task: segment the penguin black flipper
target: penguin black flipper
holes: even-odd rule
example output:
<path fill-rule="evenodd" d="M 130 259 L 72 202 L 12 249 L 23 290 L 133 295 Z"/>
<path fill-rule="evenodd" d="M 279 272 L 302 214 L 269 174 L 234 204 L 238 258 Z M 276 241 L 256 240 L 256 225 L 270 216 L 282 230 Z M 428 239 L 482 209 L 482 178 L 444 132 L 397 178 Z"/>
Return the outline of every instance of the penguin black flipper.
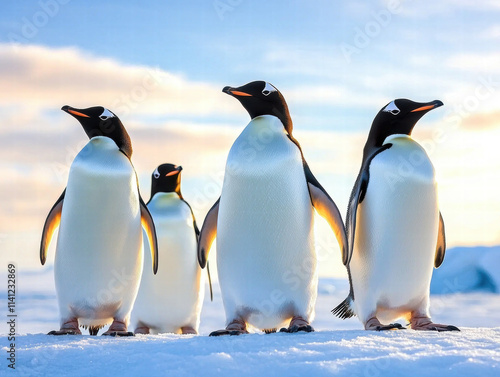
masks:
<path fill-rule="evenodd" d="M 359 173 L 352 190 L 348 206 L 346 222 L 346 229 L 348 241 L 348 249 L 347 260 L 343 260 L 344 264 L 347 268 L 350 286 L 350 290 L 347 298 L 331 311 L 336 316 L 340 318 L 345 319 L 355 316 L 353 309 L 354 293 L 349 265 L 353 253 L 357 215 L 357 210 L 358 206 L 363 200 L 366 194 L 369 182 L 369 170 L 370 164 L 374 157 L 380 153 L 390 148 L 392 144 L 388 143 L 367 153 L 364 159 Z"/>
<path fill-rule="evenodd" d="M 313 206 L 320 215 L 325 218 L 334 232 L 340 247 L 344 264 L 347 257 L 348 246 L 348 242 L 345 228 L 340 211 L 339 211 L 337 206 L 333 200 L 317 180 L 311 171 L 306 161 L 303 158 L 303 164 L 309 192 L 311 200 Z"/>
<path fill-rule="evenodd" d="M 352 256 L 354 246 L 356 222 L 357 210 L 358 206 L 364 199 L 369 182 L 369 170 L 370 164 L 374 157 L 380 153 L 390 148 L 393 144 L 388 143 L 376 149 L 365 158 L 355 183 L 351 194 L 348 206 L 346 224 L 346 228 L 348 239 L 348 255 L 346 260 L 344 260 L 344 265 L 348 265 Z"/>
<path fill-rule="evenodd" d="M 190 209 L 193 220 L 193 225 L 197 240 L 197 247 L 199 246 L 200 238 L 200 231 L 197 225 L 193 210 L 192 209 L 190 205 L 182 198 L 181 197 L 182 202 L 183 200 L 189 208 Z M 209 287 L 210 291 L 210 296 L 212 302 L 213 300 L 213 291 L 211 278 L 209 264 L 208 266 L 208 261 L 207 263 L 207 270 Z"/>
<path fill-rule="evenodd" d="M 153 273 L 156 274 L 158 269 L 158 247 L 156 231 L 153 219 L 145 203 L 139 194 L 140 207 L 141 211 L 141 224 L 146 233 L 148 240 L 151 252 L 152 261 L 153 269 Z"/>
<path fill-rule="evenodd" d="M 66 189 L 65 189 L 61 195 L 57 200 L 49 212 L 45 222 L 42 234 L 40 249 L 40 259 L 42 266 L 46 263 L 47 251 L 56 230 L 60 224 L 62 210 Z"/>
<path fill-rule="evenodd" d="M 180 199 L 189 207 L 192 216 L 193 222 L 193 226 L 197 239 L 198 240 L 200 233 L 200 231 L 197 225 L 193 210 L 192 209 L 188 202 L 181 197 Z"/>
<path fill-rule="evenodd" d="M 439 214 L 439 224 L 438 237 L 435 256 L 434 267 L 437 268 L 441 265 L 443 261 L 445 256 L 446 246 L 445 230 L 444 221 L 441 212 Z"/>
<path fill-rule="evenodd" d="M 217 222 L 219 209 L 220 197 L 212 207 L 207 214 L 202 227 L 199 238 L 198 249 L 198 260 L 201 268 L 205 268 L 207 263 L 208 253 L 217 233 Z"/>

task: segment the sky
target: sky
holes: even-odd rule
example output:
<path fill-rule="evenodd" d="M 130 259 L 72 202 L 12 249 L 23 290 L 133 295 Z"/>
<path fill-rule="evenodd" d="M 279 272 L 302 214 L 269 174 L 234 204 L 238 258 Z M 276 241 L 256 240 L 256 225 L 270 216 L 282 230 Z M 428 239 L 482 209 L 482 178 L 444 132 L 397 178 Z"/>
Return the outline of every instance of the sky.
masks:
<path fill-rule="evenodd" d="M 500 51 L 500 4 L 495 0 L 389 1 L 274 1 L 218 0 L 126 2 L 110 1 L 92 4 L 77 0 L 5 1 L 0 14 L 0 228 L 1 261 L 14 260 L 22 267 L 39 268 L 38 247 L 45 216 L 65 187 L 71 162 L 88 140 L 78 122 L 60 110 L 64 104 L 80 108 L 101 105 L 117 113 L 129 132 L 134 148 L 132 161 L 138 173 L 142 197 L 149 200 L 150 176 L 157 165 L 167 162 L 183 165 L 183 195 L 192 206 L 199 223 L 220 194 L 226 157 L 231 145 L 250 119 L 239 103 L 221 92 L 225 85 L 238 86 L 257 79 L 273 83 L 286 97 L 294 124 L 294 135 L 299 141 L 311 169 L 345 215 L 349 195 L 360 165 L 362 149 L 372 121 L 380 108 L 397 97 L 423 102 L 439 99 L 446 105 L 427 114 L 416 126 L 412 137 L 426 148 L 438 175 L 440 208 L 445 220 L 448 246 L 500 245 L 500 199 L 497 192 L 500 181 Z M 316 229 L 321 276 L 341 276 L 344 272 L 335 238 L 323 219 L 316 217 Z M 49 252 L 49 264 L 53 260 L 54 244 Z"/>

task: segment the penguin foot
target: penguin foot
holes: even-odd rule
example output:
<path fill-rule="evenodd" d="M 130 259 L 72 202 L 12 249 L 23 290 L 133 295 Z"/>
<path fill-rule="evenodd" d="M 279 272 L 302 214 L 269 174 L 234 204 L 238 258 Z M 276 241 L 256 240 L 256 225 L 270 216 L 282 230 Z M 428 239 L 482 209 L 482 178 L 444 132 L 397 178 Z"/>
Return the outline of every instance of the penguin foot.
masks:
<path fill-rule="evenodd" d="M 210 333 L 209 336 L 235 335 L 249 334 L 246 328 L 246 322 L 243 320 L 239 319 L 235 319 L 229 323 L 226 327 L 226 329 L 221 330 L 217 330 Z"/>
<path fill-rule="evenodd" d="M 46 335 L 80 335 L 82 334 L 79 328 L 78 322 L 78 318 L 73 318 L 63 323 L 60 330 L 55 330 L 51 331 Z"/>
<path fill-rule="evenodd" d="M 186 327 L 181 327 L 181 330 L 182 334 L 192 334 L 197 335 L 198 333 L 193 327 L 189 326 L 184 326 Z"/>
<path fill-rule="evenodd" d="M 371 317 L 365 324 L 365 330 L 379 331 L 396 330 L 402 330 L 407 329 L 398 323 L 394 323 L 387 325 L 382 325 L 379 320 L 375 317 Z"/>
<path fill-rule="evenodd" d="M 282 328 L 281 327 L 280 332 L 295 333 L 302 331 L 303 332 L 314 332 L 314 328 L 310 325 L 308 321 L 306 321 L 303 317 L 299 316 L 294 316 L 290 322 L 289 327 L 287 328 Z"/>
<path fill-rule="evenodd" d="M 134 333 L 135 335 L 140 334 L 150 334 L 150 328 L 146 326 L 138 326 L 134 331 Z"/>
<path fill-rule="evenodd" d="M 82 335 L 81 331 L 80 330 L 68 329 L 62 329 L 57 331 L 55 330 L 50 331 L 47 335 L 57 335 L 55 336 L 62 335 Z"/>
<path fill-rule="evenodd" d="M 119 336 L 117 337 L 128 336 L 134 336 L 134 333 L 132 332 L 127 331 L 127 327 L 125 323 L 125 322 L 114 320 L 113 322 L 107 331 L 102 334 L 102 336 L 110 336 L 114 337 Z"/>
<path fill-rule="evenodd" d="M 433 323 L 430 318 L 426 317 L 412 317 L 410 322 L 412 330 L 422 330 L 443 332 L 444 331 L 461 331 L 458 327 L 451 325 L 446 325 Z"/>
<path fill-rule="evenodd" d="M 109 330 L 102 334 L 102 336 L 121 337 L 125 337 L 134 336 L 134 334 L 133 332 L 125 331 L 109 331 Z"/>

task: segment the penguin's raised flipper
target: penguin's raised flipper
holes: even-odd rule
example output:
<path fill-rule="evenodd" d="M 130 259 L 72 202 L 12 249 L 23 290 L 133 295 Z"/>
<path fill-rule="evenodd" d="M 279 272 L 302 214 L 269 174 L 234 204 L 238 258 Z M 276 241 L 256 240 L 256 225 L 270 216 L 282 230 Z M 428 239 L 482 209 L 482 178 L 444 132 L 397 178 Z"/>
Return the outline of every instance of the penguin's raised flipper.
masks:
<path fill-rule="evenodd" d="M 348 206 L 346 224 L 346 229 L 348 237 L 348 249 L 347 258 L 343 260 L 345 266 L 349 265 L 352 255 L 354 246 L 356 222 L 357 210 L 358 206 L 363 200 L 365 196 L 369 181 L 369 167 L 371 162 L 374 157 L 385 150 L 390 148 L 393 144 L 388 143 L 374 150 L 365 161 L 361 168 L 353 188 L 350 198 Z"/>
<path fill-rule="evenodd" d="M 434 267 L 437 268 L 441 265 L 444 259 L 445 255 L 446 247 L 445 230 L 444 221 L 441 212 L 439 214 L 439 224 L 438 237 L 435 256 Z"/>
<path fill-rule="evenodd" d="M 46 219 L 43 230 L 42 235 L 40 249 L 40 259 L 42 266 L 46 263 L 47 251 L 56 230 L 60 224 L 62 209 L 63 204 L 66 190 L 65 189 L 51 209 Z"/>
<path fill-rule="evenodd" d="M 342 259 L 345 265 L 346 261 L 348 249 L 348 243 L 346 231 L 342 217 L 338 208 L 333 200 L 321 185 L 312 173 L 305 159 L 303 159 L 303 165 L 312 204 L 319 214 L 324 218 L 325 218 L 334 232 L 340 247 L 342 254 Z"/>
<path fill-rule="evenodd" d="M 217 221 L 218 217 L 220 197 L 212 207 L 207 214 L 202 227 L 199 238 L 198 249 L 198 259 L 201 269 L 205 267 L 207 263 L 208 253 L 213 242 L 216 237 L 217 231 Z"/>
<path fill-rule="evenodd" d="M 141 224 L 146 233 L 148 240 L 151 252 L 153 269 L 153 273 L 156 274 L 158 269 L 158 247 L 156 231 L 153 219 L 148 209 L 141 196 L 139 196 L 141 212 Z"/>

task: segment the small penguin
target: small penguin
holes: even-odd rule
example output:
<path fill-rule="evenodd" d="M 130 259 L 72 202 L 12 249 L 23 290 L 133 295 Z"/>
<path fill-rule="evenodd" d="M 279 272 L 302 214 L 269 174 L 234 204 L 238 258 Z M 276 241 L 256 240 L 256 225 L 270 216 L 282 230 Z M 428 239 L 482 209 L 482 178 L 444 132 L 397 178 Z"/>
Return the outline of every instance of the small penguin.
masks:
<path fill-rule="evenodd" d="M 162 164 L 156 168 L 152 175 L 151 197 L 147 205 L 155 223 L 158 238 L 159 254 L 162 264 L 160 272 L 155 276 L 148 274 L 143 274 L 141 283 L 132 314 L 132 321 L 135 325 L 135 334 L 162 333 L 166 332 L 188 334 L 197 334 L 204 294 L 204 284 L 201 273 L 201 269 L 197 261 L 197 243 L 199 231 L 191 207 L 183 198 L 180 188 L 182 167 L 171 164 Z M 150 269 L 152 264 L 151 258 L 145 253 L 144 268 Z"/>
<path fill-rule="evenodd" d="M 211 336 L 226 335 L 237 335 L 247 333 L 247 324 L 269 333 L 284 325 L 283 332 L 314 331 L 311 326 L 317 294 L 317 258 L 314 245 L 313 222 L 313 207 L 328 221 L 336 236 L 343 254 L 343 258 L 347 258 L 347 240 L 341 215 L 336 205 L 314 176 L 306 163 L 299 143 L 292 135 L 292 122 L 284 96 L 272 84 L 262 81 L 254 81 L 238 88 L 224 87 L 223 92 L 237 99 L 249 113 L 251 120 L 232 146 L 227 159 L 221 196 L 208 213 L 201 230 L 198 256 L 200 265 L 205 266 L 208 252 L 213 241 L 217 235 L 217 261 L 219 281 L 226 315 L 226 329 L 212 332 Z"/>
<path fill-rule="evenodd" d="M 429 111 L 444 104 L 437 100 L 426 103 L 419 103 L 406 99 L 396 99 L 382 108 L 374 119 L 363 153 L 363 159 L 360 171 L 352 191 L 348 208 L 346 225 L 349 249 L 346 265 L 350 282 L 350 292 L 347 298 L 331 312 L 344 319 L 357 315 L 366 330 L 387 330 L 405 328 L 399 324 L 386 324 L 402 317 L 408 320 L 412 329 L 418 330 L 457 331 L 456 326 L 436 324 L 431 321 L 429 313 L 429 294 L 433 265 L 437 269 L 443 261 L 446 247 L 444 223 L 438 205 L 437 185 L 434 168 L 424 149 L 411 138 L 412 130 L 419 119 Z"/>
<path fill-rule="evenodd" d="M 142 235 L 141 224 L 146 232 L 153 260 L 152 269 L 156 274 L 158 264 L 156 232 L 152 218 L 139 193 L 137 176 L 131 161 L 132 147 L 130 138 L 119 118 L 112 112 L 102 107 L 79 109 L 65 106 L 61 109 L 76 118 L 81 124 L 90 140 L 74 159 L 70 169 L 67 186 L 48 214 L 43 230 L 40 251 L 41 264 L 45 263 L 47 250 L 55 231 L 59 226 L 54 270 L 61 320 L 60 331 L 51 331 L 48 335 L 81 334 L 79 325 L 89 329 L 90 335 L 97 335 L 99 329 L 112 322 L 110 328 L 102 335 L 129 336 L 134 334 L 127 331 L 131 310 L 138 291 L 143 267 Z"/>

